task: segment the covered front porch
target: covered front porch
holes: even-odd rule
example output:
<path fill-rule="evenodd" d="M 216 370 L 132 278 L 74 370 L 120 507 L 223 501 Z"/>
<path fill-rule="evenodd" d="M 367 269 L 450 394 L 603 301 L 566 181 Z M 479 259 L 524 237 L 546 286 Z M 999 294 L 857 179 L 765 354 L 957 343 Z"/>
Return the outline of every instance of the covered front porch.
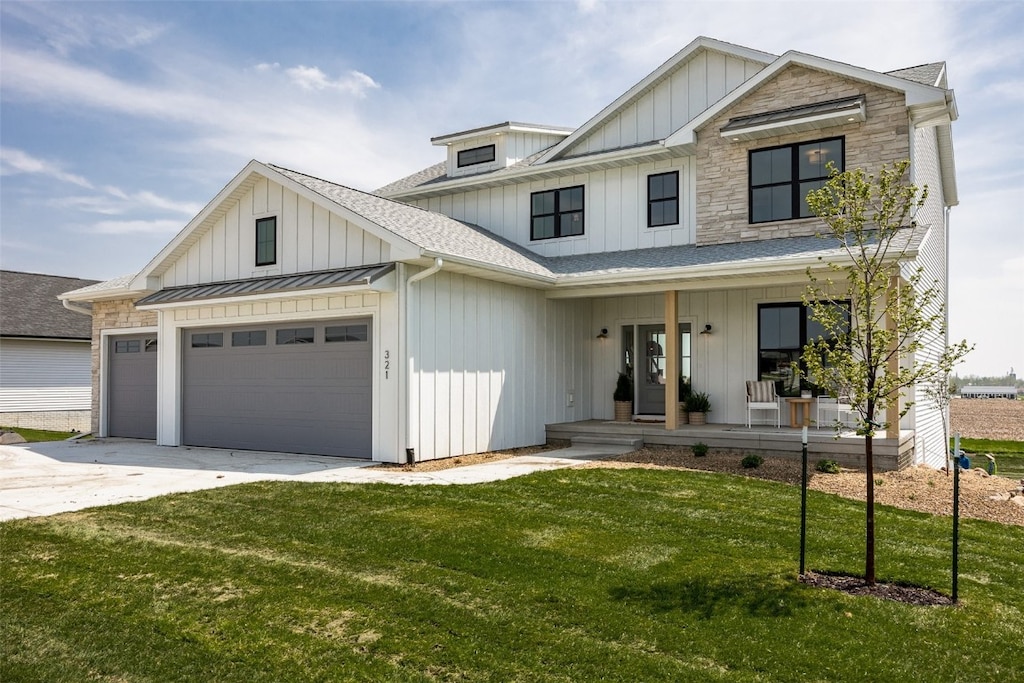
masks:
<path fill-rule="evenodd" d="M 801 428 L 755 425 L 748 429 L 745 424 L 682 425 L 676 428 L 666 428 L 665 422 L 619 422 L 604 420 L 583 420 L 574 422 L 552 423 L 545 426 L 547 440 L 575 440 L 579 442 L 615 443 L 624 440 L 639 441 L 641 445 L 659 445 L 689 447 L 699 442 L 713 449 L 726 449 L 758 454 L 767 457 L 781 457 L 795 459 L 801 458 Z M 837 439 L 834 430 L 810 428 L 808 432 L 808 457 L 812 468 L 818 460 L 828 459 L 834 460 L 844 467 L 864 469 L 864 438 L 845 430 Z M 902 430 L 896 438 L 880 434 L 873 439 L 874 469 L 881 471 L 904 469 L 913 463 L 915 435 L 913 430 Z"/>

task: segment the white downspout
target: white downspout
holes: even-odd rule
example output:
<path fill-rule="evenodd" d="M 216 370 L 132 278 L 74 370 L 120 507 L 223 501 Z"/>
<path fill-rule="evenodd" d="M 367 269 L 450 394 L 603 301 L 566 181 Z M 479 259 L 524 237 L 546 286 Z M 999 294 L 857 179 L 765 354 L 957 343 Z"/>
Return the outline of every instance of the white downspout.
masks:
<path fill-rule="evenodd" d="M 73 303 L 66 299 L 60 299 L 65 309 L 77 313 L 85 315 L 92 316 L 92 310 Z"/>
<path fill-rule="evenodd" d="M 441 270 L 444 264 L 442 258 L 436 257 L 433 266 L 426 269 L 409 277 L 406 282 L 407 299 L 406 306 L 406 365 L 407 369 L 406 392 L 407 405 L 405 426 L 406 432 L 405 444 L 406 448 L 406 462 L 410 464 L 416 461 L 415 448 L 412 444 L 413 436 L 413 418 L 415 406 L 413 387 L 413 380 L 415 372 L 414 363 L 413 343 L 415 336 L 413 332 L 413 284 L 435 275 Z"/>

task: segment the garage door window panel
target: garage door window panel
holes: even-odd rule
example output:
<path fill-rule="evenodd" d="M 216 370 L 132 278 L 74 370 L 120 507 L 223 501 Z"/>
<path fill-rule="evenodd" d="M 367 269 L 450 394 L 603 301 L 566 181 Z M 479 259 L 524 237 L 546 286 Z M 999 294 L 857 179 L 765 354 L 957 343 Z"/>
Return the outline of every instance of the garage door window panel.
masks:
<path fill-rule="evenodd" d="M 191 348 L 219 348 L 223 347 L 223 333 L 193 333 L 191 336 Z"/>
<path fill-rule="evenodd" d="M 368 341 L 368 329 L 366 325 L 348 325 L 344 326 L 327 326 L 325 332 L 325 342 L 329 343 L 342 342 L 364 342 Z"/>
<path fill-rule="evenodd" d="M 315 342 L 314 328 L 311 327 L 307 328 L 290 328 L 277 330 L 275 336 L 277 345 L 312 344 Z"/>
<path fill-rule="evenodd" d="M 253 331 L 238 331 L 232 332 L 232 347 L 266 346 L 266 330 L 255 330 Z"/>

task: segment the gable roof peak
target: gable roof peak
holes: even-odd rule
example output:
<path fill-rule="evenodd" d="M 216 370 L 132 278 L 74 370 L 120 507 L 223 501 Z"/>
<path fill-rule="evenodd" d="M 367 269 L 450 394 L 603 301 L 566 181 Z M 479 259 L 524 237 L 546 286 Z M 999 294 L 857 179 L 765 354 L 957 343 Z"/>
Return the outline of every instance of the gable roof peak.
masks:
<path fill-rule="evenodd" d="M 552 147 L 534 163 L 542 165 L 559 157 L 584 137 L 613 117 L 671 75 L 677 69 L 701 53 L 707 51 L 714 51 L 730 56 L 761 63 L 767 65 L 778 59 L 776 55 L 700 35 L 664 62 L 648 75 L 603 109 L 564 140 Z"/>

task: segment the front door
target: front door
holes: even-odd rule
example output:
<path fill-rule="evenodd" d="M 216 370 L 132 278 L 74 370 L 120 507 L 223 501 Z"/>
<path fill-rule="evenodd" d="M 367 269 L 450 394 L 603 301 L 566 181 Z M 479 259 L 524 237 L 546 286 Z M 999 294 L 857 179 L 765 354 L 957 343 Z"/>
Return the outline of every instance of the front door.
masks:
<path fill-rule="evenodd" d="M 638 325 L 636 331 L 636 338 L 639 342 L 636 352 L 638 362 L 633 373 L 636 396 L 636 413 L 642 415 L 665 415 L 666 348 L 665 328 L 664 324 Z M 679 370 L 684 381 L 690 382 L 692 377 L 691 346 L 691 323 L 679 323 L 680 343 L 680 357 Z M 626 353 L 627 370 L 631 370 L 631 350 Z M 623 332 L 632 331 L 631 327 Z"/>

